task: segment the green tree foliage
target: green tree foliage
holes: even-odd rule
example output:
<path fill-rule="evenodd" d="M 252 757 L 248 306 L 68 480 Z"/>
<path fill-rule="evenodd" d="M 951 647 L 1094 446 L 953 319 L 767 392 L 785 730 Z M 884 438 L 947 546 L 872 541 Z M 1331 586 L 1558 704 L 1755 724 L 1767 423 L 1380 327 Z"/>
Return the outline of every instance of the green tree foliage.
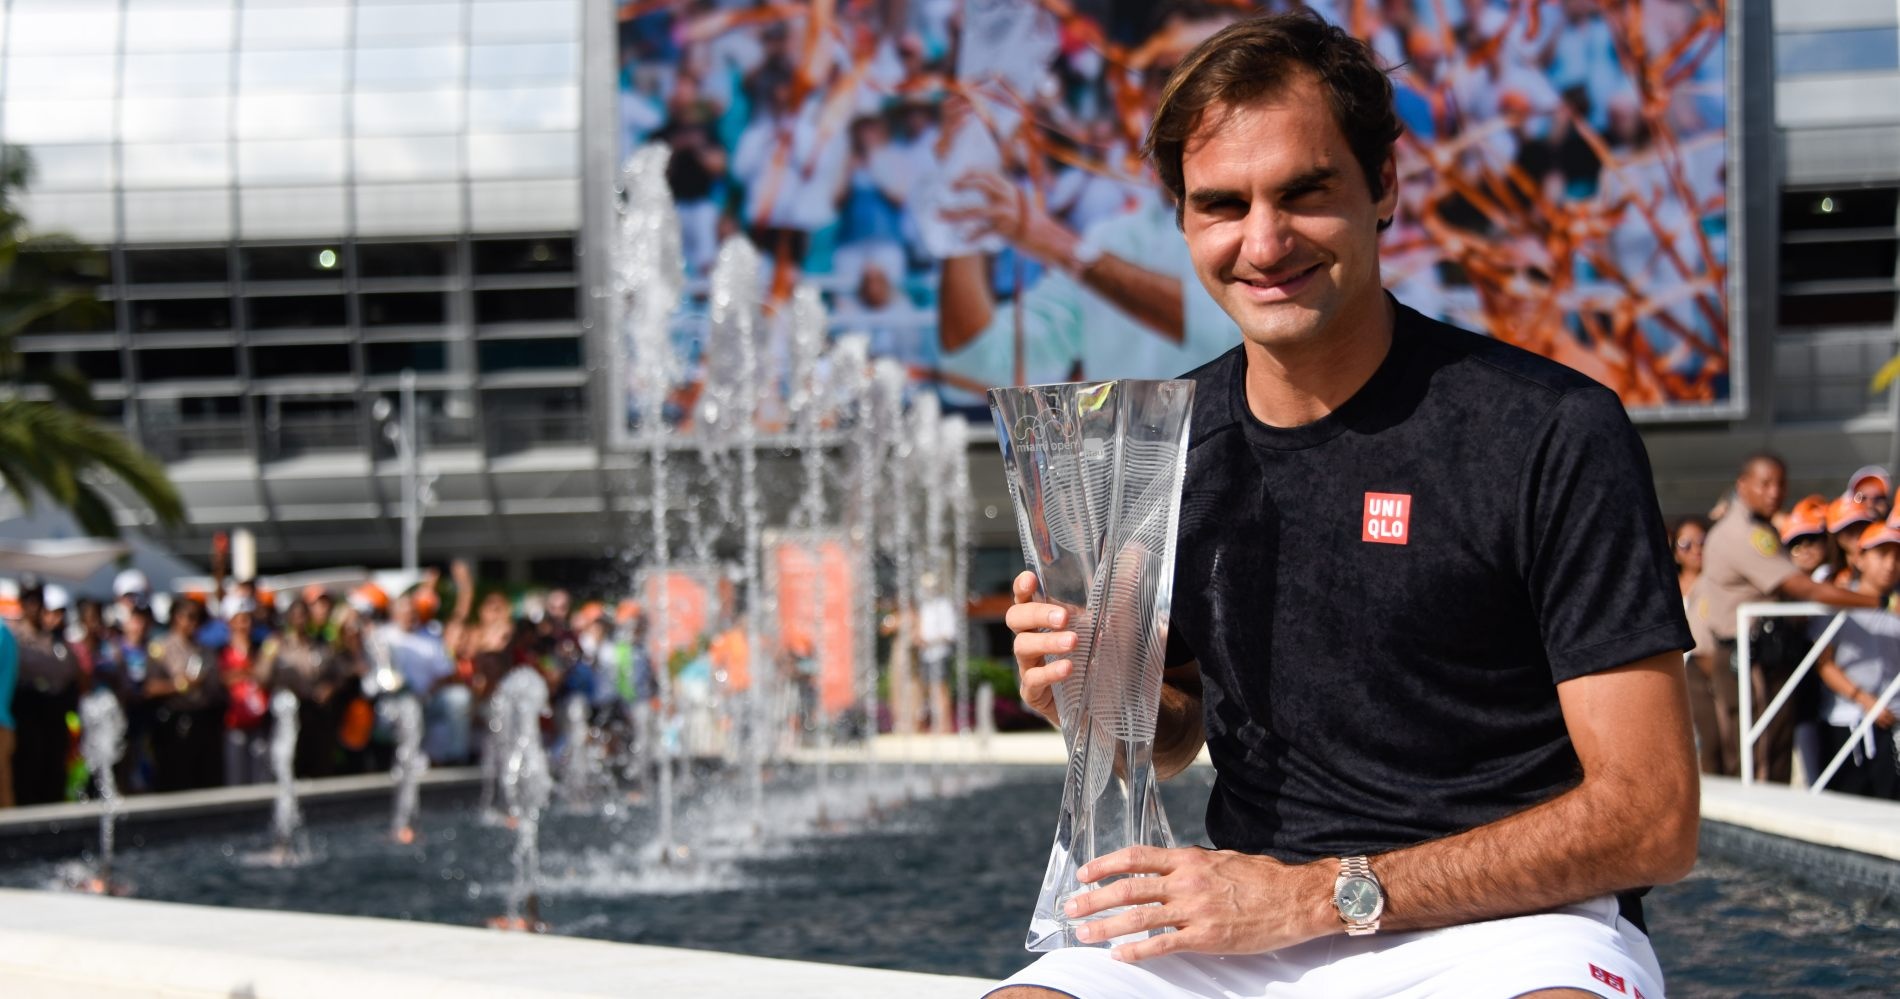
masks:
<path fill-rule="evenodd" d="M 97 484 L 103 477 L 116 478 L 140 498 L 164 526 L 183 522 L 184 506 L 162 465 L 99 419 L 88 380 L 72 369 L 29 366 L 18 349 L 19 337 L 32 333 L 97 328 L 97 320 L 108 312 L 93 290 L 106 279 L 105 256 L 66 236 L 34 232 L 19 210 L 15 195 L 31 180 L 32 164 L 21 149 L 0 147 L 0 484 L 27 508 L 41 495 L 69 511 L 89 535 L 118 537 L 118 525 Z"/>

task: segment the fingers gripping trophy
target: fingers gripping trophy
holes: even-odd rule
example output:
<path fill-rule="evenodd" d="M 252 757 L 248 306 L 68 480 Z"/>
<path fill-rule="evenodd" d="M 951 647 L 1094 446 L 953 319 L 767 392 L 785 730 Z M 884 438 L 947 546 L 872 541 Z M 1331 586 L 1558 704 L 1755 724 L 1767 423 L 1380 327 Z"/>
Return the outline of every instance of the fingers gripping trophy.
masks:
<path fill-rule="evenodd" d="M 1077 641 L 1068 656 L 1072 669 L 1056 688 L 1057 711 L 1069 758 L 1056 836 L 1025 946 L 1034 952 L 1082 945 L 1074 933 L 1083 923 L 1112 913 L 1077 920 L 1064 916 L 1063 905 L 1075 894 L 1098 886 L 1079 883 L 1076 868 L 1115 850 L 1138 845 L 1170 847 L 1175 845 L 1159 800 L 1153 750 L 1165 657 L 1178 516 L 1193 390 L 1191 381 L 1120 380 L 993 389 L 989 392 L 1024 554 L 1047 602 L 1065 606 Z M 1105 947 L 1136 938 L 1132 936 L 1097 943 Z"/>

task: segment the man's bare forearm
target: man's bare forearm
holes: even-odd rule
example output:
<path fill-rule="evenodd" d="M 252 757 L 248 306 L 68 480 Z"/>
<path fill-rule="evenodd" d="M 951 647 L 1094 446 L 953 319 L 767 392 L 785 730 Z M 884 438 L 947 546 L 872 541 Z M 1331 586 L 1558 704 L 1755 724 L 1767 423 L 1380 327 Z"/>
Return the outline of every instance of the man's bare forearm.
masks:
<path fill-rule="evenodd" d="M 939 292 L 939 332 L 942 350 L 947 353 L 956 351 L 968 345 L 991 323 L 994 311 L 994 298 L 988 283 L 986 259 L 981 253 L 945 259 L 941 268 Z"/>
<path fill-rule="evenodd" d="M 1164 780 L 1181 773 L 1196 759 L 1205 741 L 1202 713 L 1201 681 L 1197 662 L 1166 671 L 1162 689 L 1154 752 L 1154 763 L 1158 777 Z"/>
<path fill-rule="evenodd" d="M 1699 819 L 1699 785 L 1678 653 L 1668 653 L 1635 668 L 1657 682 L 1634 690 L 1663 704 L 1648 718 L 1595 734 L 1570 726 L 1586 776 L 1578 786 L 1538 806 L 1468 831 L 1372 858 L 1372 867 L 1387 889 L 1386 925 L 1395 930 L 1426 929 L 1546 910 L 1606 894 L 1680 879 L 1694 863 Z M 1566 716 L 1599 715 L 1615 702 L 1605 699 L 1576 712 L 1566 703 Z M 1633 752 L 1628 742 L 1646 731 L 1649 735 L 1648 751 Z"/>
<path fill-rule="evenodd" d="M 1085 286 L 1172 343 L 1181 344 L 1185 337 L 1184 298 L 1180 280 L 1142 267 L 1111 254 L 1105 254 L 1090 266 L 1082 270 L 1080 277 Z"/>

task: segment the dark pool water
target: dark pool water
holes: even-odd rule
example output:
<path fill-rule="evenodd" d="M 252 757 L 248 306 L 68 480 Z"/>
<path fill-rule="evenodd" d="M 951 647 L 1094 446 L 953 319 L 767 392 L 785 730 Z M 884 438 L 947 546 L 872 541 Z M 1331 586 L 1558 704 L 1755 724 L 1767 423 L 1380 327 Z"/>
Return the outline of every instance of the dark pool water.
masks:
<path fill-rule="evenodd" d="M 814 828 L 807 773 L 785 776 L 774 785 L 768 827 L 782 831 L 761 841 L 751 835 L 743 795 L 715 780 L 703 783 L 681 817 L 697 861 L 676 869 L 657 869 L 646 851 L 654 817 L 645 803 L 623 808 L 618 816 L 553 814 L 545 825 L 543 917 L 553 932 L 584 937 L 911 970 L 1001 978 L 1027 962 L 1021 943 L 1049 846 L 1062 772 L 1039 768 L 996 771 L 904 805 L 887 782 L 883 815 L 855 815 L 857 792 L 835 797 L 831 829 Z M 381 816 L 312 828 L 313 860 L 295 869 L 261 865 L 266 835 L 167 843 L 130 852 L 118 866 L 140 896 L 171 901 L 415 919 L 473 926 L 502 910 L 512 833 L 476 822 L 469 810 L 424 809 L 421 843 L 402 847 L 387 841 Z M 1900 995 L 1900 919 L 1866 901 L 1829 897 L 1729 860 L 1706 857 L 1689 880 L 1654 891 L 1646 903 L 1656 947 L 1676 997 Z M 1199 843 L 1208 774 L 1196 771 L 1164 786 L 1164 801 L 1179 839 Z M 37 864 L 0 871 L 0 884 L 43 887 L 61 876 L 56 864 Z M 848 772 L 839 783 L 857 788 Z"/>

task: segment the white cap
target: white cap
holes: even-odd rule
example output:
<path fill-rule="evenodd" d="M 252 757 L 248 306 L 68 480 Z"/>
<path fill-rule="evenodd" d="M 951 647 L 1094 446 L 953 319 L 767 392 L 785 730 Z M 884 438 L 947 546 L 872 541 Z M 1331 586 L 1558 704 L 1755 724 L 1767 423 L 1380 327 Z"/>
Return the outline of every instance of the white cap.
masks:
<path fill-rule="evenodd" d="M 43 608 L 49 611 L 58 611 L 67 609 L 70 604 L 70 594 L 64 587 L 49 583 L 44 586 L 42 592 Z"/>
<path fill-rule="evenodd" d="M 255 613 L 257 609 L 256 601 L 246 596 L 235 593 L 227 593 L 222 600 L 220 616 L 226 621 L 240 613 Z"/>
<path fill-rule="evenodd" d="M 113 590 L 115 597 L 123 597 L 129 595 L 148 595 L 151 588 L 149 580 L 143 572 L 135 568 L 130 568 L 118 573 L 114 579 Z"/>

